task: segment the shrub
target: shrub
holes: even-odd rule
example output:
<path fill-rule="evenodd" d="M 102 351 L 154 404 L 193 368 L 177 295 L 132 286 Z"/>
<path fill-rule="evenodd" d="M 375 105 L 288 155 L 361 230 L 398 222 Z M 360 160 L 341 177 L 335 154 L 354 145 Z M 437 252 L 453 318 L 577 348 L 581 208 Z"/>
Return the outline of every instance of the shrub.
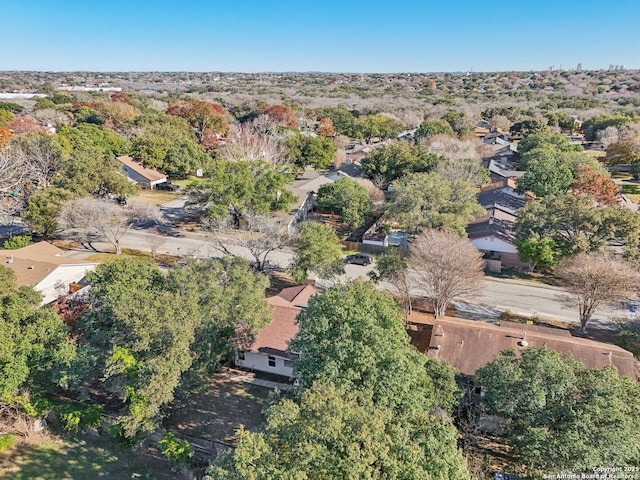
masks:
<path fill-rule="evenodd" d="M 190 444 L 187 440 L 181 440 L 177 439 L 174 433 L 168 430 L 165 434 L 159 444 L 162 451 L 165 456 L 174 468 L 178 468 L 187 466 L 191 463 L 193 456 L 193 451 Z"/>
<path fill-rule="evenodd" d="M 29 245 L 32 243 L 32 238 L 28 235 L 21 235 L 19 236 L 14 236 L 7 240 L 3 244 L 3 248 L 10 250 L 20 249 Z"/>
<path fill-rule="evenodd" d="M 4 453 L 5 452 L 14 446 L 17 440 L 16 436 L 12 434 L 1 434 L 0 437 L 0 454 Z"/>
<path fill-rule="evenodd" d="M 89 428 L 95 428 L 99 426 L 102 420 L 101 415 L 103 411 L 103 405 L 86 405 L 75 403 L 67 403 L 62 406 L 60 410 L 60 420 L 64 429 L 68 431 L 76 432 L 85 430 Z"/>

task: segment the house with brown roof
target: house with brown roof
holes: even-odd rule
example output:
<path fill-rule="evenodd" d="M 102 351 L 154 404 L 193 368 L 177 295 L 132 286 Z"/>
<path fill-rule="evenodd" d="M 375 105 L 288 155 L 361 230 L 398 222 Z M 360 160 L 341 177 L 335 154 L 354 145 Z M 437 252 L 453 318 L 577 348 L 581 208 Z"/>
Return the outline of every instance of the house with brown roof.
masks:
<path fill-rule="evenodd" d="M 438 319 L 431 324 L 414 324 L 411 333 L 414 346 L 431 357 L 451 364 L 466 376 L 473 376 L 478 369 L 489 363 L 502 351 L 509 349 L 514 350 L 518 355 L 523 349 L 533 346 L 545 346 L 561 353 L 570 355 L 584 363 L 586 367 L 596 369 L 609 365 L 615 366 L 622 375 L 635 378 L 634 358 L 632 353 L 616 345 L 574 336 L 567 330 L 542 326 L 500 321 L 498 324 L 447 317 Z"/>
<path fill-rule="evenodd" d="M 131 180 L 136 182 L 141 188 L 148 189 L 152 189 L 157 185 L 167 182 L 167 178 L 166 175 L 154 169 L 148 168 L 146 167 L 140 162 L 135 161 L 131 156 L 121 156 L 116 158 L 122 165 L 123 170 Z"/>
<path fill-rule="evenodd" d="M 2 259 L 2 265 L 10 269 L 15 273 L 18 286 L 30 286 L 43 295 L 42 303 L 47 304 L 68 293 L 71 289 L 71 285 L 76 284 L 84 278 L 88 272 L 95 270 L 98 263 L 94 262 L 88 262 L 64 256 L 64 251 L 47 242 L 42 241 L 16 250 L 8 250 L 0 249 L 0 259 Z"/>
<path fill-rule="evenodd" d="M 295 321 L 296 317 L 300 311 L 307 306 L 309 299 L 314 296 L 320 294 L 320 290 L 311 285 L 301 285 L 283 289 L 278 295 L 265 299 L 272 309 L 272 320 L 269 325 L 259 332 L 250 348 L 246 350 L 237 350 L 235 357 L 235 366 L 252 370 L 284 376 L 292 378 L 294 374 L 290 359 L 290 355 L 288 351 L 288 343 L 297 333 L 299 329 Z"/>

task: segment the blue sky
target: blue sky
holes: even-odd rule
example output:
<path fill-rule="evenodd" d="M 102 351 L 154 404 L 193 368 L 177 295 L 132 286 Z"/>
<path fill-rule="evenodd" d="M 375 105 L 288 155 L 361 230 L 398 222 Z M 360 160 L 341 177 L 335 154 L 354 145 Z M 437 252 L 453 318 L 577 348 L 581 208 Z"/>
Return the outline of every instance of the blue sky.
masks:
<path fill-rule="evenodd" d="M 640 0 L 516 0 L 512 2 L 455 1 L 439 0 L 372 1 L 212 0 L 153 1 L 145 0 L 0 0 L 0 16 L 3 25 L 0 37 L 0 70 L 189 71 L 245 71 L 421 72 L 448 71 L 541 70 L 553 65 L 573 69 L 579 62 L 587 69 L 607 68 L 611 64 L 640 69 Z"/>

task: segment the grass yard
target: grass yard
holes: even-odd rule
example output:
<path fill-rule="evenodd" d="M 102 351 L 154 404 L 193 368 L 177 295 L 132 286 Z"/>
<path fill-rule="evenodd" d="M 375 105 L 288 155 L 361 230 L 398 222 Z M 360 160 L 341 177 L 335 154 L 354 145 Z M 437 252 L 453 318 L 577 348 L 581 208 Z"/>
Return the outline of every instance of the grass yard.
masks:
<path fill-rule="evenodd" d="M 143 251 L 131 249 L 123 248 L 121 254 L 117 255 L 114 253 L 104 252 L 96 253 L 87 258 L 86 260 L 92 262 L 106 263 L 115 261 L 124 258 L 143 258 L 152 259 L 157 263 L 170 265 L 178 262 L 179 258 L 175 256 L 158 253 L 152 257 L 151 253 Z"/>
<path fill-rule="evenodd" d="M 177 399 L 169 415 L 164 422 L 164 427 L 188 435 L 228 444 L 235 444 L 234 433 L 242 425 L 247 429 L 254 429 L 264 422 L 263 408 L 267 405 L 268 397 L 270 392 L 268 388 L 247 383 L 222 375 L 215 375 L 210 380 L 208 385 L 202 391 L 190 393 L 186 398 Z"/>
<path fill-rule="evenodd" d="M 0 459 L 0 479 L 25 480 L 92 480 L 102 478 L 112 480 L 144 479 L 153 480 L 167 480 L 176 478 L 168 463 L 157 449 L 144 447 L 135 451 L 119 447 L 107 434 L 94 437 L 85 436 L 77 439 L 52 436 L 38 444 L 21 444 Z"/>
<path fill-rule="evenodd" d="M 143 190 L 141 189 L 138 194 L 130 198 L 133 202 L 138 201 L 142 203 L 154 205 L 161 205 L 168 202 L 179 199 L 182 195 L 181 193 L 161 190 Z"/>
<path fill-rule="evenodd" d="M 203 179 L 193 176 L 191 176 L 185 179 L 170 180 L 172 184 L 173 183 L 179 185 L 181 190 L 186 188 L 189 184 L 195 181 L 200 181 Z"/>

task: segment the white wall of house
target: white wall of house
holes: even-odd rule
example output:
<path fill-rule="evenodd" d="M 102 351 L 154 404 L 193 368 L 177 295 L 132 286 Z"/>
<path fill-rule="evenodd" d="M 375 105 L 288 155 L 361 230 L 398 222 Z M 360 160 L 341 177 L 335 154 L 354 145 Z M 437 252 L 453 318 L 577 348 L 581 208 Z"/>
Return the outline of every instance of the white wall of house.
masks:
<path fill-rule="evenodd" d="M 89 272 L 95 270 L 97 264 L 71 264 L 67 265 L 60 265 L 52 272 L 35 286 L 34 289 L 43 295 L 42 303 L 45 304 L 51 303 L 62 295 L 68 293 L 70 283 L 78 282 Z"/>
<path fill-rule="evenodd" d="M 167 178 L 165 177 L 158 180 L 151 181 L 140 174 L 131 168 L 126 165 L 123 165 L 122 168 L 129 178 L 135 181 L 143 188 L 147 188 L 149 189 L 154 187 L 154 186 L 167 181 Z"/>
<path fill-rule="evenodd" d="M 517 253 L 517 249 L 515 245 L 511 244 L 500 239 L 494 236 L 490 236 L 470 240 L 472 243 L 478 250 L 485 251 L 491 251 L 509 253 Z"/>
<path fill-rule="evenodd" d="M 275 356 L 270 356 L 266 354 L 254 352 L 244 352 L 244 360 L 240 359 L 241 354 L 240 352 L 236 352 L 235 362 L 236 366 L 258 371 L 280 375 L 290 377 L 294 376 L 292 367 L 288 359 Z M 275 366 L 269 364 L 275 362 Z"/>

